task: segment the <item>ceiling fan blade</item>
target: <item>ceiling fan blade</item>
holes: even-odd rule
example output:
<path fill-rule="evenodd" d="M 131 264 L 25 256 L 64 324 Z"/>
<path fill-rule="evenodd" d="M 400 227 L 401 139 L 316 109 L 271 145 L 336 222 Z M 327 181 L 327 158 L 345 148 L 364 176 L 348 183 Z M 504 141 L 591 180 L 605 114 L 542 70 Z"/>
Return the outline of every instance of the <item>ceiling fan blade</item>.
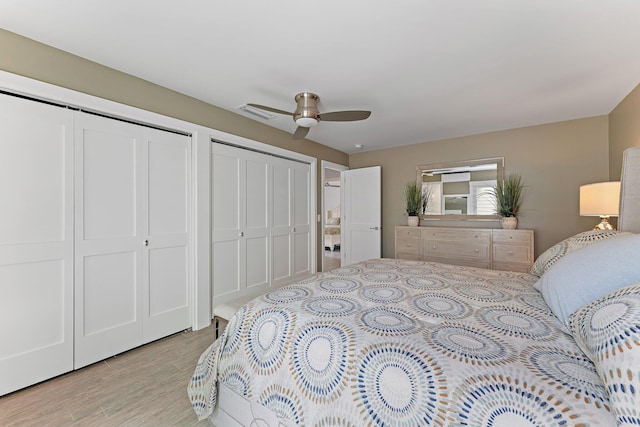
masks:
<path fill-rule="evenodd" d="M 293 139 L 295 140 L 302 139 L 307 135 L 310 129 L 311 128 L 307 127 L 298 126 L 293 135 Z"/>
<path fill-rule="evenodd" d="M 321 113 L 320 116 L 321 121 L 357 121 L 367 119 L 371 115 L 371 111 L 357 110 L 353 110 L 351 111 L 341 111 L 325 113 Z"/>
<path fill-rule="evenodd" d="M 256 108 L 275 113 L 293 116 L 293 113 L 278 109 L 270 107 L 257 104 L 249 103 L 246 105 Z"/>

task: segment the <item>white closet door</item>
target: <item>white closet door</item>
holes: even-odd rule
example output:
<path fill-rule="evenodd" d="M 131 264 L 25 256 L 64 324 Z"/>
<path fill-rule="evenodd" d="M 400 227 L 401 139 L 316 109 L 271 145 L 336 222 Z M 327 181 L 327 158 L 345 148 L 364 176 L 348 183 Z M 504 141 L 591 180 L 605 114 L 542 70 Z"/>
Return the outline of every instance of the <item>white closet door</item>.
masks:
<path fill-rule="evenodd" d="M 273 208 L 272 249 L 272 284 L 276 286 L 287 283 L 298 277 L 304 276 L 310 273 L 310 215 L 309 211 L 310 201 L 310 176 L 309 165 L 294 161 L 277 158 L 272 158 L 273 182 L 272 190 Z"/>
<path fill-rule="evenodd" d="M 293 277 L 296 278 L 307 276 L 311 273 L 311 245 L 310 202 L 310 168 L 308 164 L 291 161 L 292 174 L 294 178 L 291 204 L 293 208 L 293 227 L 292 231 L 293 235 L 293 248 L 292 255 Z"/>
<path fill-rule="evenodd" d="M 293 238 L 292 234 L 293 220 L 292 212 L 291 195 L 293 191 L 293 174 L 289 163 L 286 159 L 272 158 L 272 187 L 271 191 L 272 195 L 272 245 L 271 252 L 272 264 L 272 285 L 279 285 L 285 283 L 291 279 L 293 272 L 292 258 L 293 250 Z"/>
<path fill-rule="evenodd" d="M 143 229 L 142 224 L 144 207 L 142 195 L 145 188 L 139 177 L 144 176 L 139 170 L 143 153 L 143 127 L 77 112 L 75 139 L 76 170 L 75 191 L 76 197 L 75 214 L 75 369 L 137 346 L 142 343 L 142 267 Z"/>
<path fill-rule="evenodd" d="M 0 395 L 16 390 L 71 370 L 73 366 L 73 114 L 68 110 L 0 94 L 0 255 Z"/>
<path fill-rule="evenodd" d="M 189 296 L 189 274 L 188 270 L 189 250 L 189 230 L 190 182 L 190 137 L 152 129 L 145 129 L 143 150 L 144 168 L 148 192 L 141 195 L 145 198 L 145 244 L 143 252 L 143 263 L 146 267 L 143 272 L 143 342 L 149 342 L 190 327 Z"/>
<path fill-rule="evenodd" d="M 270 199 L 268 190 L 270 185 L 269 156 L 217 143 L 212 143 L 212 265 L 213 287 L 212 297 L 214 306 L 237 297 L 251 289 L 256 292 L 269 285 L 269 220 L 268 216 Z"/>

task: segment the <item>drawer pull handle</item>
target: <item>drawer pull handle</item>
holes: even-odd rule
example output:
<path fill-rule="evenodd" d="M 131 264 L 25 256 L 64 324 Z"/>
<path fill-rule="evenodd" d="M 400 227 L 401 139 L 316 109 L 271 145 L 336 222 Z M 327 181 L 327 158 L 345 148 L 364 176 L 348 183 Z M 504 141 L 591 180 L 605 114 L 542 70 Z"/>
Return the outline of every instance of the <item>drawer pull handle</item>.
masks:
<path fill-rule="evenodd" d="M 479 252 L 479 249 L 475 249 L 474 252 L 477 253 Z"/>
<path fill-rule="evenodd" d="M 511 251 L 507 253 L 510 255 L 514 255 L 514 252 Z"/>
<path fill-rule="evenodd" d="M 433 244 L 432 249 L 436 249 L 436 246 L 434 245 Z"/>

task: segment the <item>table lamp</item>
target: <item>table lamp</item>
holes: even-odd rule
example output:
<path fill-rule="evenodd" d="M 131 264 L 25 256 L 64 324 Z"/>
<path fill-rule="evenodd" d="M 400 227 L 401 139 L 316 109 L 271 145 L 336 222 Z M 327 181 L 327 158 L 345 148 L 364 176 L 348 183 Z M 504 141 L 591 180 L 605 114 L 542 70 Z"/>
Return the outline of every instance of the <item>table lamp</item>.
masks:
<path fill-rule="evenodd" d="M 601 221 L 593 230 L 612 230 L 616 229 L 609 223 L 609 216 L 618 216 L 619 212 L 620 182 L 617 181 L 613 182 L 602 182 L 584 185 L 580 186 L 580 216 L 599 216 Z"/>

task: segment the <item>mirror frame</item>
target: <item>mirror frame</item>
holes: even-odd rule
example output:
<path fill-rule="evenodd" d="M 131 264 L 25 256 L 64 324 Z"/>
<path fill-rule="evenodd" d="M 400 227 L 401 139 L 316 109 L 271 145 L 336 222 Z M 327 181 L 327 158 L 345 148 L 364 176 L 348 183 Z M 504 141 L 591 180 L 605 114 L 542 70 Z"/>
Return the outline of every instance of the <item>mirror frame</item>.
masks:
<path fill-rule="evenodd" d="M 446 162 L 433 164 L 419 165 L 415 168 L 417 174 L 416 179 L 419 185 L 422 185 L 422 172 L 427 170 L 453 168 L 457 167 L 472 166 L 493 163 L 497 164 L 497 179 L 504 179 L 504 157 L 493 157 L 495 158 L 476 159 L 464 161 Z M 432 214 L 431 215 L 423 214 L 419 216 L 421 220 L 500 220 L 500 215 L 480 215 L 458 214 L 442 214 L 438 215 Z"/>

